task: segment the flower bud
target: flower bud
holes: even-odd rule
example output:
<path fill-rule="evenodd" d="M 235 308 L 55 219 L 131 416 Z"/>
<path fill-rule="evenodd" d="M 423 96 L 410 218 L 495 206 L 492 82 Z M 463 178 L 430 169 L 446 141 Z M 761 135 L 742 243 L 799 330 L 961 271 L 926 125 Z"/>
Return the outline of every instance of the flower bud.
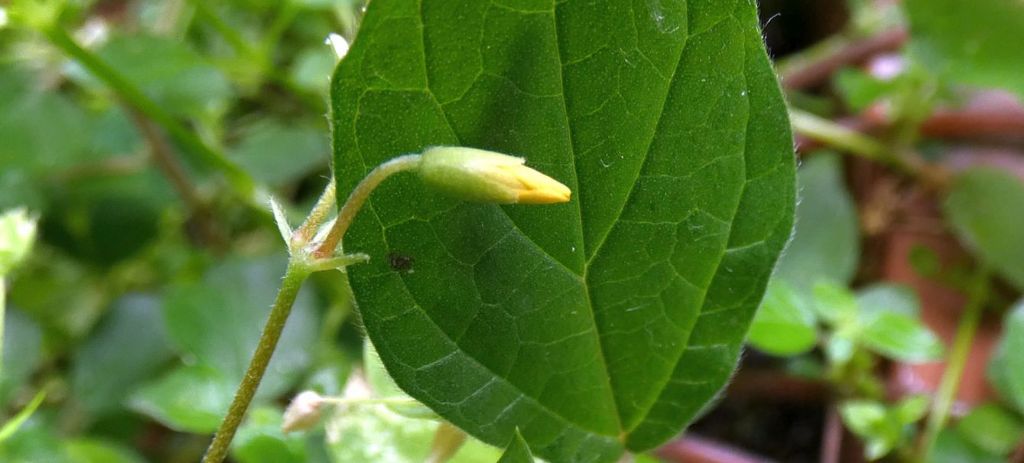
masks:
<path fill-rule="evenodd" d="M 313 391 L 304 391 L 295 396 L 285 411 L 283 416 L 282 431 L 285 433 L 310 429 L 317 424 L 321 416 L 324 399 L 317 393 Z"/>
<path fill-rule="evenodd" d="M 524 165 L 525 159 L 483 150 L 460 147 L 432 147 L 423 152 L 419 172 L 420 176 L 427 185 L 464 200 L 479 202 L 506 204 L 518 203 L 531 204 L 542 204 L 568 202 L 572 193 L 568 187 L 545 175 Z"/>
<path fill-rule="evenodd" d="M 22 209 L 14 209 L 0 215 L 0 277 L 6 275 L 14 267 L 27 257 L 35 239 L 37 227 L 35 219 Z"/>

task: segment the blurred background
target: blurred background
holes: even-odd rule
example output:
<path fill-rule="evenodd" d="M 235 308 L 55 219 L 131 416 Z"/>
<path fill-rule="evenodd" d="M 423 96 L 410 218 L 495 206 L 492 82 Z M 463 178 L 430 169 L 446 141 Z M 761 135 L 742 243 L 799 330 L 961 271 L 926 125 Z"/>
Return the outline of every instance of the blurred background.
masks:
<path fill-rule="evenodd" d="M 199 459 L 234 393 L 280 281 L 286 256 L 266 202 L 271 195 L 282 204 L 292 223 L 299 223 L 329 179 L 330 142 L 326 113 L 329 75 L 357 31 L 364 3 L 358 0 L 45 0 L 0 1 L 0 212 L 22 208 L 39 221 L 35 244 L 27 256 L 7 274 L 0 398 L 0 462 L 191 462 Z M 764 35 L 791 106 L 801 170 L 797 230 L 751 331 L 751 347 L 724 397 L 686 435 L 639 460 L 721 462 L 910 460 L 920 439 L 937 439 L 934 461 L 1024 461 L 1024 306 L 1014 305 L 1024 287 L 1024 114 L 1020 103 L 1024 90 L 1024 5 L 1013 0 L 956 1 L 834 0 L 764 0 L 759 2 Z M 232 447 L 231 458 L 239 463 L 424 461 L 439 424 L 383 407 L 360 407 L 325 416 L 320 425 L 301 433 L 282 434 L 282 411 L 298 390 L 340 397 L 360 386 L 379 395 L 398 394 L 365 346 L 342 274 L 323 272 L 306 283 L 253 409 Z M 495 461 L 499 452 L 473 440 L 462 448 L 453 461 Z M 928 397 L 948 399 L 950 421 L 927 423 Z M 0 248 L 15 241 L 0 222 Z M 944 359 L 966 367 L 952 375 Z"/>

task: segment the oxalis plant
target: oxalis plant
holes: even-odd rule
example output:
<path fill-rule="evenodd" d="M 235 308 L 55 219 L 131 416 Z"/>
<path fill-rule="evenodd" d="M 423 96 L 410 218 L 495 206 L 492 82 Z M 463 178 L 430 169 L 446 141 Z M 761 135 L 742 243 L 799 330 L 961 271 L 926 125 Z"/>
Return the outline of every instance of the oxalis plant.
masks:
<path fill-rule="evenodd" d="M 456 2 L 374 1 L 366 12 L 356 41 L 333 75 L 331 95 L 335 179 L 304 223 L 293 231 L 276 215 L 291 255 L 282 286 L 246 377 L 204 460 L 221 461 L 260 380 L 302 281 L 314 271 L 345 268 L 368 336 L 396 384 L 449 423 L 489 444 L 509 447 L 507 459 L 528 459 L 529 452 L 553 462 L 616 461 L 625 453 L 649 450 L 677 434 L 713 400 L 735 367 L 748 326 L 793 223 L 795 168 L 788 120 L 776 79 L 764 50 L 753 2 Z M 331 226 L 324 225 L 337 197 L 348 197 Z M 522 159 L 498 153 L 520 156 L 548 176 L 524 167 Z M 522 203 L 553 203 L 539 208 Z"/>

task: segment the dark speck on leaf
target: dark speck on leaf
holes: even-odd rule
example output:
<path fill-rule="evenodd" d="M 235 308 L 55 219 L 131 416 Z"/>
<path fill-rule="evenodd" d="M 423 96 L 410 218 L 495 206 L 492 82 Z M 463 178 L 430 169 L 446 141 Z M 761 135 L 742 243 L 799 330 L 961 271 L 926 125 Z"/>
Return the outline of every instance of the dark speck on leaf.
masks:
<path fill-rule="evenodd" d="M 406 272 L 412 269 L 414 260 L 411 256 L 407 256 L 398 252 L 392 252 L 388 253 L 387 260 L 389 265 L 394 271 Z"/>

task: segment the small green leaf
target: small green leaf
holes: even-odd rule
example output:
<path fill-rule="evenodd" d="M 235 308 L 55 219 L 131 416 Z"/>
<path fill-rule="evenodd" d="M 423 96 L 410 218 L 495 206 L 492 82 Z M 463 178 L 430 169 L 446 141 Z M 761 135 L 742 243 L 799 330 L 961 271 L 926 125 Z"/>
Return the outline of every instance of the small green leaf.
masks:
<path fill-rule="evenodd" d="M 0 64 L 0 101 L 4 102 L 0 109 L 0 159 L 4 160 L 4 174 L 14 171 L 39 175 L 60 167 L 66 166 L 83 157 L 90 130 L 89 115 L 61 92 L 51 91 L 41 91 L 31 84 L 35 76 L 7 64 Z M 19 205 L 6 203 L 7 197 L 0 200 L 5 208 Z"/>
<path fill-rule="evenodd" d="M 649 454 L 637 454 L 633 455 L 634 463 L 661 463 L 662 461 L 661 459 L 653 455 Z"/>
<path fill-rule="evenodd" d="M 973 168 L 959 175 L 954 182 L 944 207 L 947 217 L 961 241 L 1019 289 L 1024 290 L 1024 234 L 1024 187 L 1022 180 L 1005 171 L 991 168 Z"/>
<path fill-rule="evenodd" d="M 894 312 L 881 312 L 867 317 L 863 324 L 863 330 L 858 339 L 868 348 L 886 357 L 906 362 L 915 363 L 939 360 L 944 352 L 943 345 L 936 335 L 920 322 L 917 318 Z"/>
<path fill-rule="evenodd" d="M 337 58 L 328 47 L 318 43 L 315 47 L 309 48 L 300 52 L 293 63 L 290 70 L 290 74 L 296 85 L 320 95 L 326 95 L 328 91 L 329 78 L 337 62 Z M 324 2 L 332 4 L 332 2 Z"/>
<path fill-rule="evenodd" d="M 240 428 L 232 444 L 231 454 L 233 459 L 241 463 L 302 463 L 308 461 L 306 453 L 305 442 L 300 432 L 286 435 L 281 430 L 283 410 L 273 407 L 259 407 L 248 412 L 246 420 Z"/>
<path fill-rule="evenodd" d="M 877 283 L 858 290 L 856 296 L 858 308 L 862 315 L 871 316 L 883 312 L 891 312 L 917 318 L 920 311 L 920 302 L 912 289 L 904 285 L 885 283 Z"/>
<path fill-rule="evenodd" d="M 893 82 L 876 78 L 861 70 L 846 68 L 837 73 L 834 82 L 837 90 L 851 110 L 859 112 L 865 109 L 882 97 L 891 92 L 895 86 Z"/>
<path fill-rule="evenodd" d="M 1003 88 L 1015 92 L 1024 99 L 1024 76 L 1019 72 L 1024 63 L 1024 56 L 1018 47 L 1008 46 L 1020 39 L 1020 31 L 1024 29 L 1024 4 L 1015 0 L 909 0 L 905 3 L 911 26 L 911 38 L 910 49 L 917 58 L 931 69 L 961 82 L 978 86 Z"/>
<path fill-rule="evenodd" d="M 342 198 L 374 167 L 400 154 L 419 153 L 432 146 L 466 146 L 518 156 L 573 190 L 570 203 L 546 206 L 468 204 L 429 191 L 413 176 L 395 176 L 376 190 L 345 236 L 346 251 L 370 254 L 370 263 L 351 267 L 348 272 L 367 332 L 396 383 L 452 423 L 492 445 L 505 445 L 518 427 L 536 455 L 555 461 L 616 461 L 625 449 L 642 452 L 678 434 L 722 388 L 735 366 L 745 335 L 778 255 L 791 232 L 795 193 L 794 164 L 787 112 L 763 45 L 753 1 L 607 2 L 511 0 L 496 3 L 392 1 L 370 2 L 357 38 L 332 79 L 331 105 L 336 177 Z M 393 269 L 396 256 L 411 264 Z"/>
<path fill-rule="evenodd" d="M 962 463 L 966 462 L 977 463 L 1006 463 L 1005 457 L 988 452 L 972 443 L 954 427 L 949 427 L 940 432 L 934 448 L 930 454 L 931 458 L 925 463 Z"/>
<path fill-rule="evenodd" d="M 863 439 L 865 443 L 864 449 L 866 459 L 877 460 L 887 455 L 909 437 L 908 426 L 920 420 L 927 412 L 930 400 L 924 394 L 905 398 L 890 406 L 875 401 L 865 400 L 852 400 L 841 403 L 839 409 L 841 417 L 848 429 Z"/>
<path fill-rule="evenodd" d="M 295 181 L 319 169 L 325 169 L 329 159 L 329 148 L 327 138 L 323 130 L 317 127 L 287 125 L 274 121 L 262 121 L 246 128 L 241 135 L 241 142 L 228 153 L 233 158 L 256 179 L 271 186 L 280 187 Z"/>
<path fill-rule="evenodd" d="M 813 285 L 819 280 L 825 279 L 845 284 L 851 280 L 855 272 L 860 252 L 858 219 L 853 201 L 844 186 L 840 158 L 835 154 L 821 153 L 807 159 L 798 171 L 800 199 L 796 209 L 796 225 L 792 239 L 779 261 L 774 279 L 783 279 L 806 297 L 810 297 Z"/>
<path fill-rule="evenodd" d="M 1007 455 L 1024 439 L 1024 425 L 1020 418 L 994 404 L 984 404 L 974 408 L 968 415 L 961 419 L 957 425 L 957 431 L 969 441 L 988 452 L 998 455 Z"/>
<path fill-rule="evenodd" d="M 847 325 L 855 322 L 858 312 L 858 303 L 854 294 L 845 287 L 832 281 L 820 280 L 813 287 L 814 302 L 812 306 L 820 318 L 834 325 Z"/>
<path fill-rule="evenodd" d="M 122 297 L 111 305 L 105 318 L 83 344 L 75 350 L 70 376 L 72 393 L 71 397 L 93 415 L 101 415 L 117 410 L 124 405 L 124 399 L 139 383 L 154 376 L 173 356 L 162 321 L 159 300 L 149 295 L 133 294 Z"/>
<path fill-rule="evenodd" d="M 993 385 L 1007 401 L 1015 407 L 1019 413 L 1024 413 L 1024 299 L 1017 302 L 1012 310 L 1006 315 L 1003 325 L 1003 332 L 988 368 L 988 377 Z"/>
<path fill-rule="evenodd" d="M 509 443 L 497 463 L 533 463 L 534 459 L 528 445 L 522 437 L 520 432 L 517 429 Z"/>
<path fill-rule="evenodd" d="M 770 282 L 764 299 L 753 321 L 748 337 L 748 342 L 759 350 L 775 355 L 796 355 L 807 351 L 815 346 L 817 339 L 816 321 L 813 312 L 799 294 L 792 289 L 784 280 L 775 279 Z"/>
<path fill-rule="evenodd" d="M 54 332 L 72 338 L 84 337 L 95 322 L 105 304 L 97 280 L 99 276 L 79 261 L 51 252 L 45 260 L 30 260 L 16 275 L 10 286 L 10 303 L 39 323 L 44 332 Z"/>
<path fill-rule="evenodd" d="M 892 413 L 901 424 L 911 424 L 917 422 L 925 416 L 931 403 L 929 396 L 921 394 L 908 397 L 903 399 L 893 408 Z"/>
<path fill-rule="evenodd" d="M 64 448 L 69 459 L 67 463 L 144 463 L 146 460 L 131 449 L 115 443 L 97 439 L 87 438 L 78 438 L 64 442 Z"/>
<path fill-rule="evenodd" d="M 896 445 L 901 437 L 902 425 L 891 419 L 884 405 L 871 401 L 849 401 L 840 404 L 840 414 L 843 421 L 851 431 L 865 440 L 865 457 L 870 460 L 876 460 L 888 454 Z"/>
<path fill-rule="evenodd" d="M 201 366 L 188 366 L 179 368 L 143 386 L 129 397 L 128 404 L 131 408 L 153 418 L 171 429 L 197 433 L 209 433 L 215 431 L 222 418 L 226 413 L 238 381 L 226 378 L 215 369 Z"/>

